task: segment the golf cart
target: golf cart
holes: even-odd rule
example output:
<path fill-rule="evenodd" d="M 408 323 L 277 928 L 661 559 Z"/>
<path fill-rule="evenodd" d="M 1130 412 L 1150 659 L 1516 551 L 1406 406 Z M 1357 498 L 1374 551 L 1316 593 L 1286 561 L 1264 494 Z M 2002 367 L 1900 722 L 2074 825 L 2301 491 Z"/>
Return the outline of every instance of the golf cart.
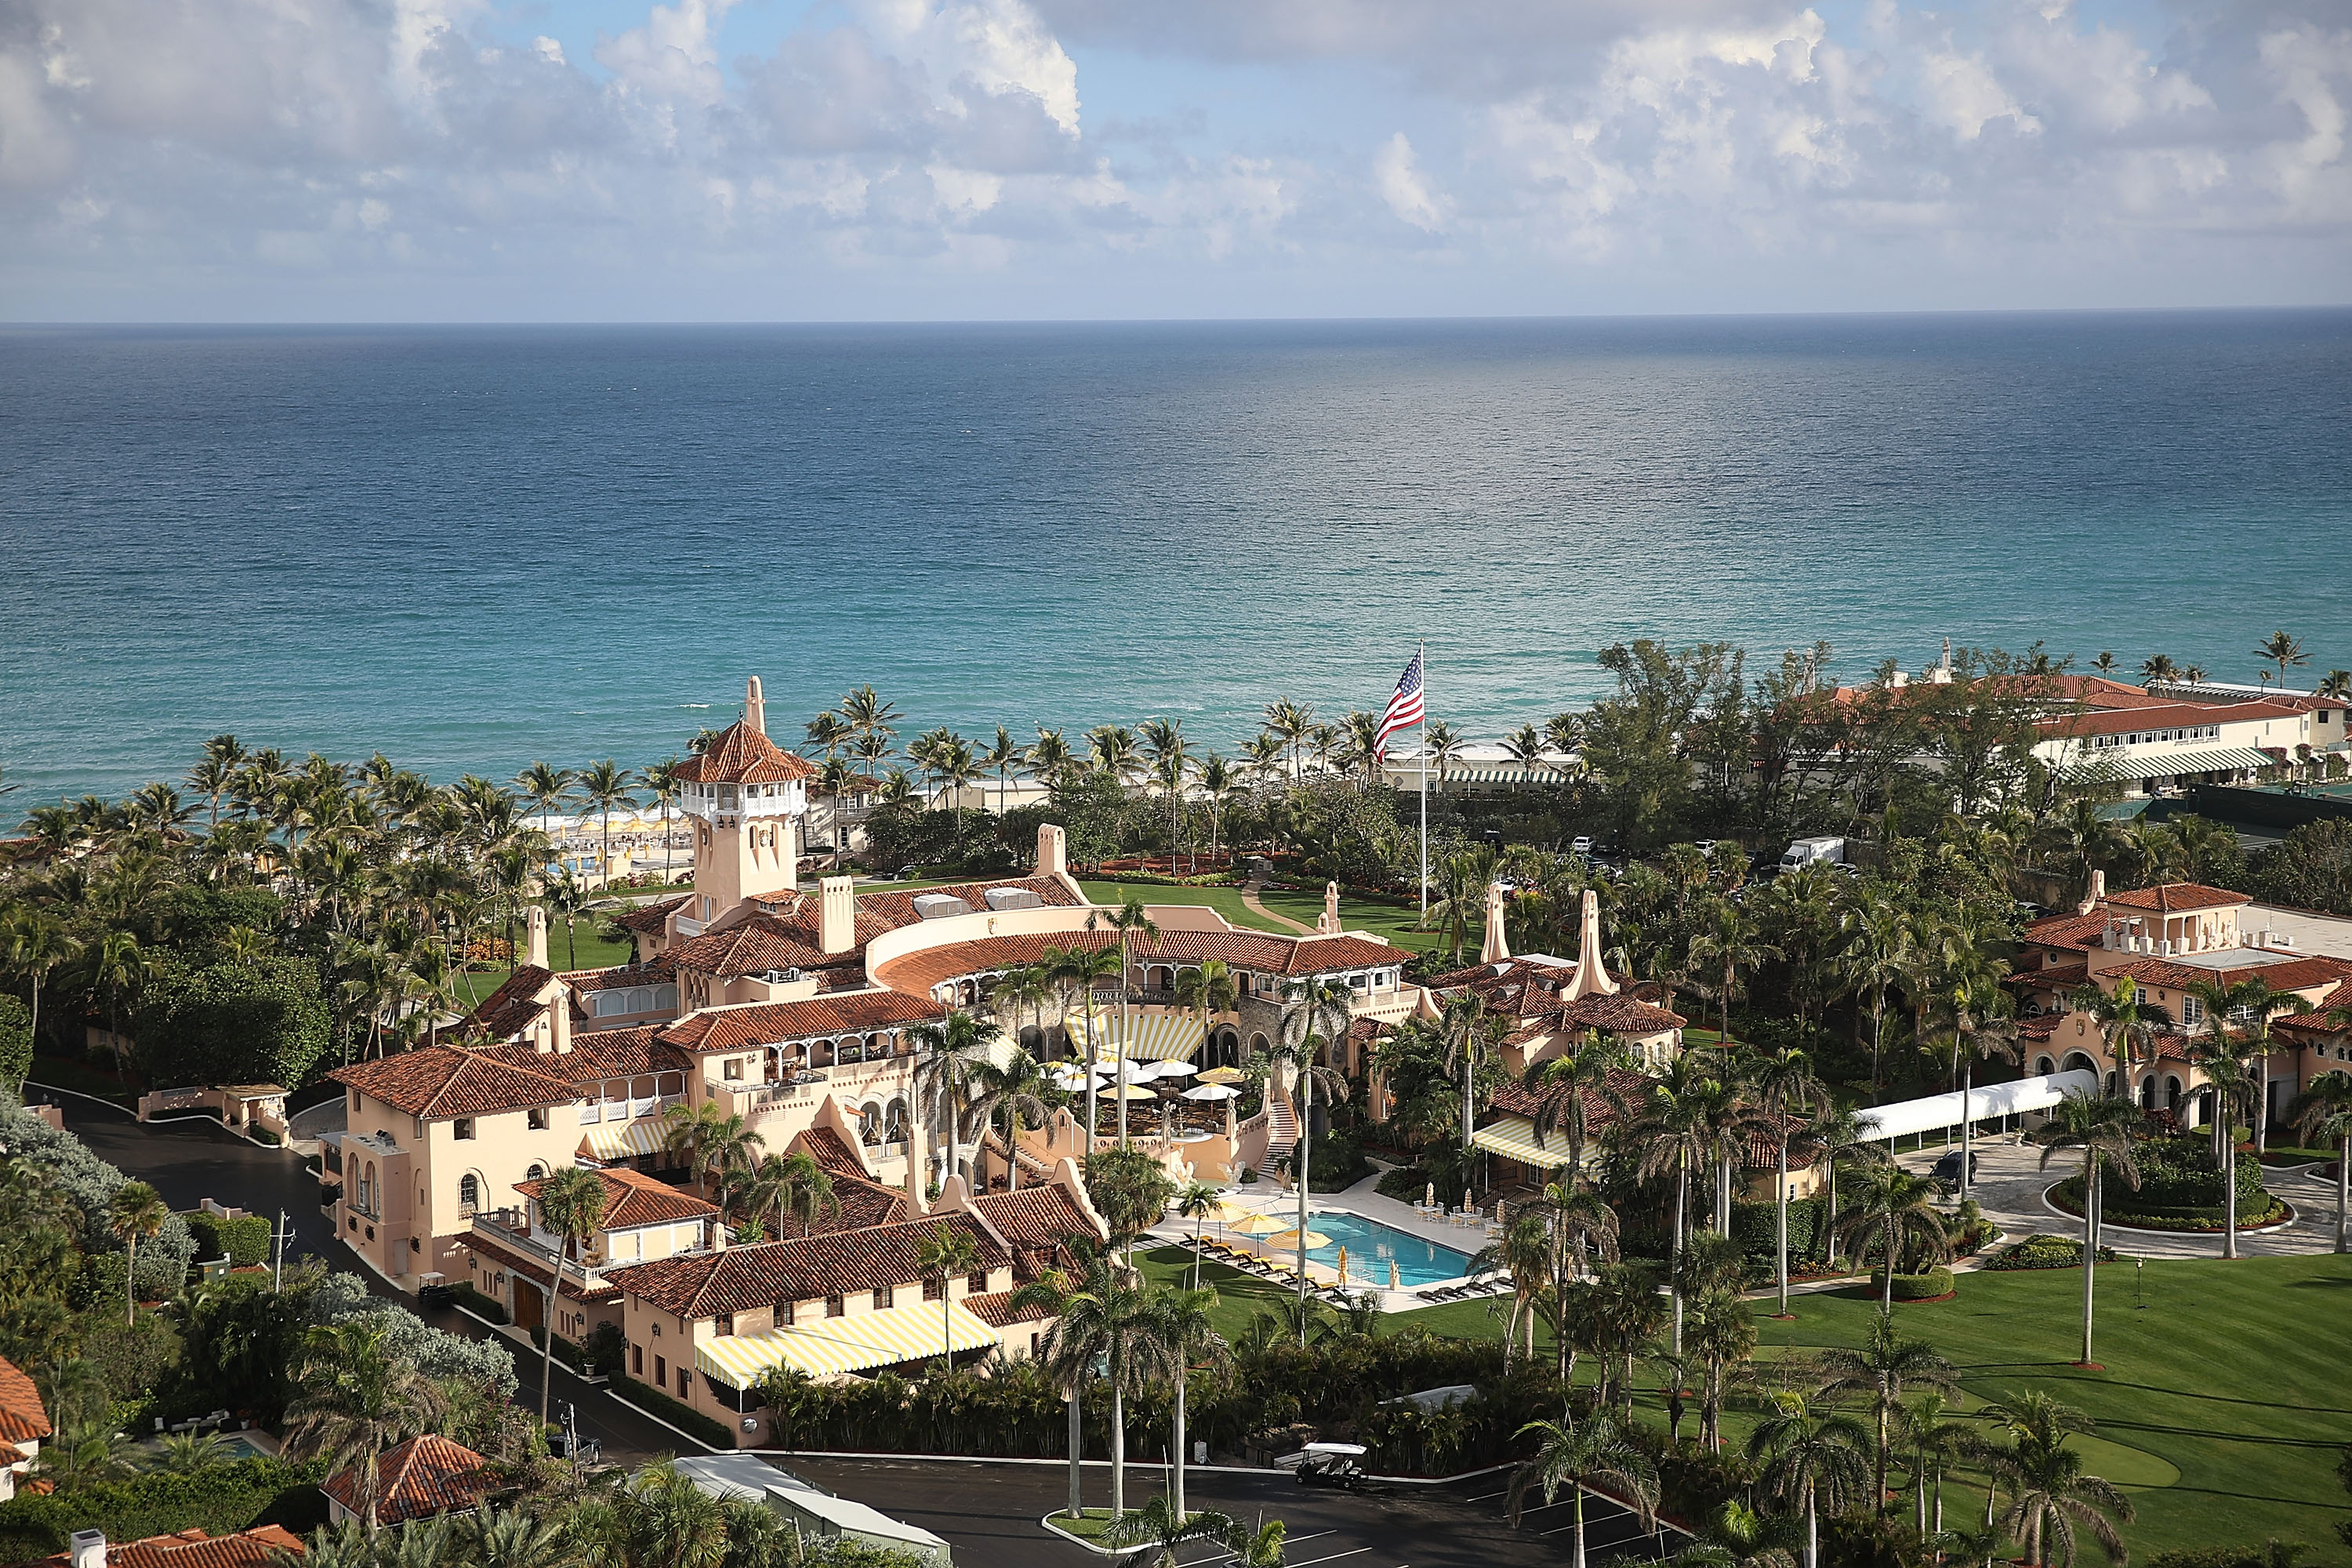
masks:
<path fill-rule="evenodd" d="M 1360 1491 L 1367 1479 L 1360 1462 L 1369 1450 L 1361 1445 L 1332 1442 L 1311 1442 L 1296 1456 L 1286 1456 L 1280 1463 L 1295 1467 L 1295 1479 L 1301 1486 L 1323 1486 Z"/>

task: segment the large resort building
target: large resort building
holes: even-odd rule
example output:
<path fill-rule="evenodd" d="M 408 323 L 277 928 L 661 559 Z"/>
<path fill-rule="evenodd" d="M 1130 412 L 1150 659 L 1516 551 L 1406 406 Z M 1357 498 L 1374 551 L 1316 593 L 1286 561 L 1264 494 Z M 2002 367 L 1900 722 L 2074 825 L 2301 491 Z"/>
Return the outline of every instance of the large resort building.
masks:
<path fill-rule="evenodd" d="M 1354 1071 L 1372 1031 L 1431 1006 L 1426 992 L 1402 979 L 1407 953 L 1339 924 L 1334 895 L 1318 932 L 1286 936 L 1237 929 L 1197 905 L 1151 908 L 1156 932 L 1130 935 L 1124 981 L 1001 1007 L 996 980 L 1060 950 L 1116 947 L 1120 935 L 1068 870 L 1061 828 L 1042 826 L 1030 874 L 960 886 L 860 893 L 847 876 L 803 884 L 799 864 L 810 764 L 770 741 L 756 679 L 743 714 L 680 770 L 693 846 L 693 890 L 624 914 L 636 954 L 612 969 L 559 972 L 550 967 L 543 915 L 530 912 L 527 960 L 492 996 L 426 1047 L 341 1069 L 348 1127 L 329 1141 L 338 1233 L 395 1285 L 467 1282 L 507 1309 L 517 1325 L 578 1338 L 608 1322 L 622 1329 L 630 1373 L 761 1441 L 760 1375 L 782 1364 L 825 1376 L 863 1373 L 956 1349 L 1028 1353 L 1042 1325 L 1011 1310 L 1011 1293 L 1078 1238 L 1106 1236 L 1079 1178 L 1085 1124 L 1066 1109 L 1034 1131 L 947 1127 L 918 1076 L 927 1056 L 919 1031 L 957 1009 L 988 1016 L 1042 1059 L 1076 1052 L 1235 1065 L 1280 1037 L 1286 1006 L 1314 984 L 1343 988 L 1358 1027 L 1328 1047 L 1333 1065 Z M 829 1173 L 835 1200 L 808 1224 L 740 1238 L 687 1173 L 672 1131 L 683 1118 L 739 1115 L 767 1154 L 806 1153 Z M 1164 1110 L 1141 1142 L 1176 1175 L 1231 1179 L 1242 1166 L 1272 1173 L 1297 1137 L 1285 1078 L 1276 1075 L 1257 1116 L 1177 1136 Z M 593 1239 L 567 1255 L 537 1207 L 541 1183 L 567 1166 L 596 1170 L 606 1197 Z M 926 1281 L 915 1261 L 922 1237 L 943 1227 L 966 1231 L 979 1260 L 967 1279 Z M 1215 959 L 1229 967 L 1241 994 L 1209 1020 L 1175 999 L 1182 977 Z"/>

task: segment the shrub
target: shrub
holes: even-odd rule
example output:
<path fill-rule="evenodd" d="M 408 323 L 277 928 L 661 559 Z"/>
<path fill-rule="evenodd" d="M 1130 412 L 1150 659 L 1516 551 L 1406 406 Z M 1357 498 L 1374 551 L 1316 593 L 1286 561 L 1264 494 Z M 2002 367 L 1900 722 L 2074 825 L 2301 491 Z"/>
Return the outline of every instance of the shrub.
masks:
<path fill-rule="evenodd" d="M 1994 1257 L 1985 1267 L 1997 1271 L 2079 1268 L 2083 1250 L 2080 1239 L 2045 1234 L 2035 1234 L 2022 1238 Z M 2111 1247 L 2102 1247 L 2097 1254 L 2100 1263 L 2116 1262 L 2118 1256 Z"/>
<path fill-rule="evenodd" d="M 113 1194 L 129 1181 L 120 1170 L 97 1157 L 71 1133 L 56 1130 L 15 1104 L 0 1105 L 0 1144 L 47 1171 L 79 1215 L 79 1243 L 87 1255 L 113 1254 L 120 1259 L 124 1250 L 108 1228 L 107 1209 Z M 139 1289 L 149 1300 L 173 1296 L 184 1282 L 196 1246 L 182 1216 L 170 1215 L 158 1235 L 142 1242 L 138 1248 Z M 121 1293 L 121 1275 L 112 1276 L 117 1295 Z"/>
<path fill-rule="evenodd" d="M 1948 1268 L 1937 1267 L 1922 1273 L 1910 1274 L 1896 1273 L 1892 1280 L 1892 1297 L 1896 1301 L 1919 1301 L 1935 1300 L 1954 1294 L 1955 1289 L 1954 1276 Z"/>
<path fill-rule="evenodd" d="M 554 1342 L 553 1354 L 555 1359 L 562 1362 L 575 1372 L 585 1373 L 589 1370 L 581 1347 L 571 1341 L 558 1335 Z M 530 1331 L 530 1342 L 535 1350 L 545 1352 L 548 1341 L 548 1330 L 542 1325 L 534 1327 Z"/>
<path fill-rule="evenodd" d="M 29 1006 L 13 994 L 0 993 L 0 1088 L 11 1093 L 18 1092 L 30 1068 L 33 1052 L 33 1039 Z"/>
<path fill-rule="evenodd" d="M 718 1449 L 732 1449 L 736 1445 L 735 1433 L 724 1425 L 661 1392 L 625 1375 L 614 1377 L 614 1385 L 624 1398 L 645 1408 L 653 1415 Z"/>
<path fill-rule="evenodd" d="M 2301 1542 L 2281 1542 L 2274 1539 L 2263 1545 L 2219 1546 L 2177 1549 L 2157 1553 L 2147 1559 L 2143 1568 L 2273 1568 L 2301 1553 Z M 2286 1550 L 2284 1554 L 2273 1552 L 2271 1548 L 2284 1546 Z"/>
<path fill-rule="evenodd" d="M 40 1496 L 24 1495 L 0 1505 L 0 1537 L 25 1537 L 45 1542 L 49 1552 L 62 1549 L 73 1530 L 99 1528 L 112 1541 L 128 1541 L 198 1527 L 215 1536 L 246 1529 L 273 1511 L 283 1493 L 313 1489 L 312 1471 L 269 1458 L 247 1458 L 194 1476 L 153 1471 L 125 1480 Z"/>
<path fill-rule="evenodd" d="M 430 1378 L 466 1377 L 491 1385 L 502 1398 L 511 1398 L 518 1385 L 511 1354 L 503 1344 L 477 1341 L 431 1327 L 407 1310 L 369 1294 L 362 1280 L 351 1274 L 331 1275 L 310 1299 L 310 1321 L 324 1323 L 362 1314 L 379 1317 L 386 1332 L 386 1348 L 394 1357 L 407 1360 Z"/>
<path fill-rule="evenodd" d="M 1310 1188 L 1317 1193 L 1334 1193 L 1345 1190 L 1370 1173 L 1371 1168 L 1361 1149 L 1361 1132 L 1354 1129 L 1335 1129 L 1310 1142 L 1307 1152 L 1307 1165 Z"/>
<path fill-rule="evenodd" d="M 607 1321 L 599 1324 L 585 1336 L 581 1347 L 591 1373 L 607 1376 L 617 1374 L 622 1370 L 626 1342 L 620 1324 Z"/>
<path fill-rule="evenodd" d="M 1749 1258 L 1770 1267 L 1777 1261 L 1778 1210 L 1774 1203 L 1734 1201 L 1732 1234 Z M 1789 1248 L 1792 1270 L 1800 1267 L 1814 1247 L 1825 1199 L 1819 1198 L 1793 1200 L 1789 1205 Z"/>
<path fill-rule="evenodd" d="M 143 990 L 133 1026 L 143 1064 L 155 1080 L 215 1084 L 271 1082 L 291 1087 L 302 1083 L 332 1038 L 332 1014 L 321 996 L 318 965 L 307 957 L 270 956 L 198 970 L 168 959 Z"/>
<path fill-rule="evenodd" d="M 495 1324 L 506 1324 L 509 1321 L 509 1315 L 504 1306 L 468 1283 L 459 1282 L 450 1288 L 451 1298 L 454 1302 Z M 541 1343 L 534 1334 L 534 1345 Z"/>

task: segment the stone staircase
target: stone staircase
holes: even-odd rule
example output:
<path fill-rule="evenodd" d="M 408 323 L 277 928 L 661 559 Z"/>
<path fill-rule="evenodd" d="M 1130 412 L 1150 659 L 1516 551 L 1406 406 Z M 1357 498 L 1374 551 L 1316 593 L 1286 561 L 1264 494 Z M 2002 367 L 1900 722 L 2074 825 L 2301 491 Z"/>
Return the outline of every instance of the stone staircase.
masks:
<path fill-rule="evenodd" d="M 1269 1093 L 1265 1102 L 1268 1123 L 1268 1139 L 1265 1153 L 1256 1168 L 1262 1179 L 1275 1181 L 1280 1163 L 1290 1155 L 1297 1142 L 1298 1126 L 1294 1110 L 1288 1101 Z"/>

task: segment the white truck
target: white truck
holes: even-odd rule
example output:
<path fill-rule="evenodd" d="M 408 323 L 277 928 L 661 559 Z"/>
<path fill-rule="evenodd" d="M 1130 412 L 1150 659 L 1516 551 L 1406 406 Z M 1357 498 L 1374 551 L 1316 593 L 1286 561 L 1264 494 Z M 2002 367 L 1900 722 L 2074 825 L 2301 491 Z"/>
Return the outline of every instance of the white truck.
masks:
<path fill-rule="evenodd" d="M 1780 861 L 1779 869 L 1784 873 L 1796 870 L 1810 865 L 1834 865 L 1845 860 L 1846 840 L 1842 837 L 1815 837 L 1793 840 Z"/>

